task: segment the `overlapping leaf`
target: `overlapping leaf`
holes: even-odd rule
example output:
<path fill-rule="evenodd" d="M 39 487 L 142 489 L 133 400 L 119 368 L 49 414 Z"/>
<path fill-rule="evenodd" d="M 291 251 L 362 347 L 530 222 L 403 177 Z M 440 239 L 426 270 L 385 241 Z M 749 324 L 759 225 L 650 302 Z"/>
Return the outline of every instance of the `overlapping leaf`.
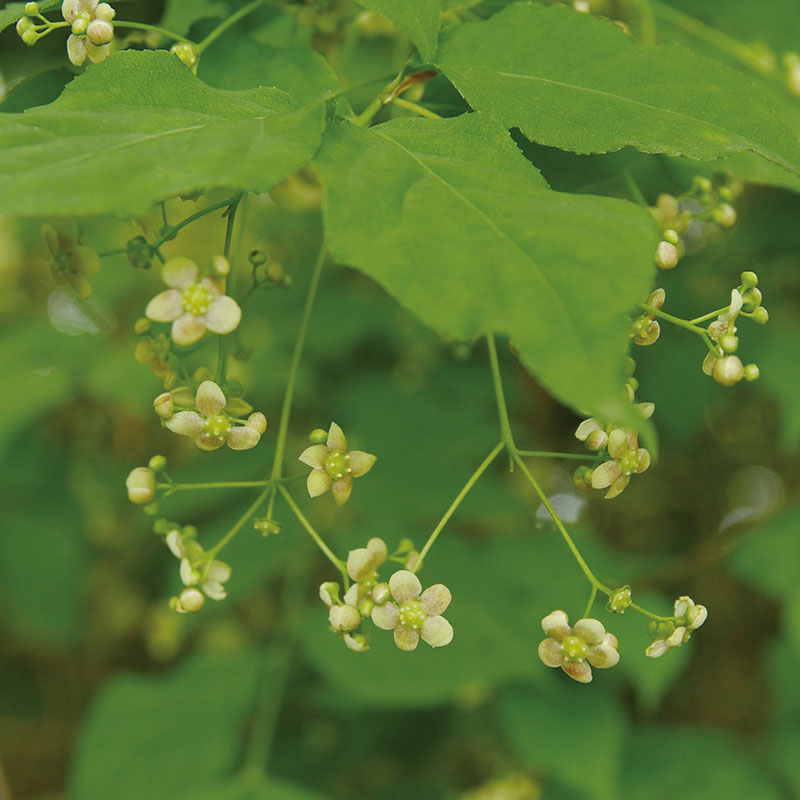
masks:
<path fill-rule="evenodd" d="M 128 216 L 143 212 L 153 203 L 169 195 L 222 185 L 263 193 L 311 159 L 319 143 L 324 123 L 322 104 L 298 108 L 288 95 L 277 89 L 234 91 L 212 89 L 193 76 L 175 57 L 165 52 L 127 52 L 113 56 L 72 82 L 56 102 L 20 115 L 0 115 L 0 212 L 55 214 L 111 213 Z"/>
<path fill-rule="evenodd" d="M 678 46 L 642 47 L 611 22 L 579 14 L 568 8 L 520 1 L 487 21 L 454 27 L 442 43 L 437 62 L 474 108 L 492 113 L 508 127 L 517 126 L 532 140 L 581 153 L 606 152 L 630 145 L 642 150 L 711 160 L 749 149 L 790 171 L 800 172 L 800 142 L 794 127 L 780 119 L 761 93 L 737 71 Z"/>
<path fill-rule="evenodd" d="M 371 10 L 377 11 L 407 33 L 415 44 L 423 61 L 431 61 L 436 53 L 442 3 L 441 0 L 357 0 L 361 5 Z"/>
<path fill-rule="evenodd" d="M 563 403 L 601 413 L 617 414 L 627 340 L 626 312 L 647 293 L 650 285 L 656 241 L 652 219 L 640 208 L 620 200 L 553 193 L 499 125 L 476 113 L 449 120 L 397 120 L 366 131 L 344 125 L 329 131 L 317 162 L 327 186 L 326 227 L 335 257 L 368 273 L 431 327 L 454 339 L 468 341 L 491 328 L 512 337 L 526 365 Z"/>

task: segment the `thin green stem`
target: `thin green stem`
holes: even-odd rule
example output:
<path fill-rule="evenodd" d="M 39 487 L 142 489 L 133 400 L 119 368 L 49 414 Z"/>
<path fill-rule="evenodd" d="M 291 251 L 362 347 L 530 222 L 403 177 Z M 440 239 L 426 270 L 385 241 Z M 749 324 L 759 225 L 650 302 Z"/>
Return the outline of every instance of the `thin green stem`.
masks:
<path fill-rule="evenodd" d="M 156 484 L 156 489 L 174 491 L 216 489 L 239 488 L 270 487 L 274 482 L 271 480 L 261 480 L 259 481 L 242 481 L 220 482 L 190 483 L 162 483 Z M 304 475 L 297 475 L 279 479 L 280 483 L 288 483 L 307 477 Z"/>
<path fill-rule="evenodd" d="M 118 255 L 125 254 L 127 253 L 127 248 L 119 248 L 114 250 L 104 251 L 97 254 L 101 258 Z"/>
<path fill-rule="evenodd" d="M 281 494 L 300 523 L 305 529 L 323 553 L 342 575 L 347 588 L 349 585 L 349 576 L 348 576 L 345 563 L 334 554 L 301 511 L 292 497 L 282 484 L 278 484 L 278 490 Z"/>
<path fill-rule="evenodd" d="M 238 22 L 244 17 L 259 7 L 264 4 L 265 0 L 253 0 L 253 1 L 227 17 L 197 45 L 198 50 L 198 54 L 200 54 L 227 30 Z"/>
<path fill-rule="evenodd" d="M 225 258 L 230 262 L 231 245 L 236 216 L 237 211 L 244 192 L 238 192 L 234 197 L 227 211 L 227 217 L 226 228 L 223 252 Z M 224 385 L 226 379 L 227 365 L 227 344 L 226 335 L 222 334 L 218 336 L 218 352 L 216 374 L 216 383 L 220 385 Z"/>
<path fill-rule="evenodd" d="M 429 537 L 421 551 L 411 572 L 417 573 L 421 569 L 426 555 L 455 511 L 482 475 L 506 445 L 504 440 L 497 444 L 472 475 L 453 501 Z"/>
<path fill-rule="evenodd" d="M 221 208 L 227 207 L 231 206 L 239 193 L 237 195 L 222 201 L 212 204 L 201 210 L 192 214 L 184 219 L 175 224 L 165 228 L 160 236 L 151 246 L 157 249 L 166 242 L 174 239 L 179 231 L 196 220 Z"/>
<path fill-rule="evenodd" d="M 392 100 L 392 104 L 410 111 L 420 116 L 430 119 L 443 119 L 440 115 L 419 104 L 409 101 L 401 97 L 397 97 Z"/>
<path fill-rule="evenodd" d="M 510 454 L 514 455 L 517 451 L 510 424 L 507 407 L 502 383 L 496 346 L 493 333 L 489 331 L 486 335 L 492 374 L 493 384 L 496 400 L 502 436 L 504 441 L 509 449 Z"/>
<path fill-rule="evenodd" d="M 691 322 L 662 311 L 645 303 L 642 303 L 638 306 L 643 310 L 654 316 L 665 320 L 677 326 L 694 333 L 701 337 L 710 351 L 716 354 L 717 348 L 710 338 L 706 330 Z"/>
<path fill-rule="evenodd" d="M 682 618 L 671 616 L 663 616 L 655 614 L 649 611 L 635 603 L 631 603 L 629 607 L 648 617 L 658 621 L 671 621 L 673 622 L 682 620 Z"/>
<path fill-rule="evenodd" d="M 583 615 L 583 618 L 587 618 L 594 604 L 598 590 L 597 586 L 593 585 L 591 592 L 590 597 Z"/>
<path fill-rule="evenodd" d="M 622 174 L 628 188 L 636 202 L 643 207 L 648 207 L 648 203 L 641 190 L 631 173 L 629 169 L 623 169 Z"/>
<path fill-rule="evenodd" d="M 272 486 L 265 486 L 256 499 L 248 508 L 236 523 L 208 553 L 208 558 L 213 559 L 236 535 L 257 511 L 260 506 L 266 499 Z"/>
<path fill-rule="evenodd" d="M 720 315 L 728 312 L 730 307 L 727 306 L 699 317 L 690 320 L 690 323 L 694 325 L 708 321 L 714 319 Z"/>
<path fill-rule="evenodd" d="M 138 29 L 158 33 L 166 38 L 178 41 L 183 41 L 192 42 L 187 37 L 168 30 L 161 27 L 139 22 L 134 22 L 114 19 L 113 24 L 116 27 Z"/>
<path fill-rule="evenodd" d="M 275 453 L 271 473 L 271 480 L 276 481 L 282 476 L 283 460 L 290 416 L 297 375 L 303 351 L 304 345 L 322 270 L 327 254 L 327 247 L 323 240 L 314 265 L 306 298 L 302 317 L 293 353 L 282 406 Z M 272 513 L 274 506 L 275 492 L 274 487 L 269 502 L 267 514 L 268 519 L 272 519 Z"/>
<path fill-rule="evenodd" d="M 587 454 L 578 454 L 547 451 L 525 450 L 516 450 L 517 454 L 524 457 L 530 457 L 551 458 L 577 460 L 588 460 L 592 461 L 597 459 L 597 455 Z"/>

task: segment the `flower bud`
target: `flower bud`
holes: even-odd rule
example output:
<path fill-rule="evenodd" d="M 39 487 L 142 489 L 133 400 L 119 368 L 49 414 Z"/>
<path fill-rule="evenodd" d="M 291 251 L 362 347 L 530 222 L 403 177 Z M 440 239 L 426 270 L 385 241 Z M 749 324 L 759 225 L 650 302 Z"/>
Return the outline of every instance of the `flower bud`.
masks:
<path fill-rule="evenodd" d="M 85 35 L 89 26 L 90 19 L 89 15 L 84 12 L 79 12 L 79 13 L 71 24 L 71 31 L 73 35 L 78 36 Z"/>
<path fill-rule="evenodd" d="M 591 492 L 593 487 L 591 482 L 592 476 L 592 469 L 585 465 L 577 468 L 573 474 L 573 484 L 582 491 Z"/>
<path fill-rule="evenodd" d="M 608 434 L 603 430 L 597 430 L 588 435 L 585 441 L 587 448 L 594 451 L 598 451 L 604 447 L 608 441 Z"/>
<path fill-rule="evenodd" d="M 138 467 L 131 471 L 126 480 L 126 486 L 129 500 L 135 504 L 144 505 L 150 503 L 154 497 L 155 475 L 151 469 L 144 467 Z"/>
<path fill-rule="evenodd" d="M 627 585 L 617 589 L 610 595 L 607 605 L 607 609 L 613 613 L 618 613 L 622 614 L 632 604 L 631 587 Z"/>
<path fill-rule="evenodd" d="M 308 440 L 313 444 L 322 444 L 326 443 L 328 436 L 328 432 L 322 429 L 314 429 L 309 435 Z"/>
<path fill-rule="evenodd" d="M 112 6 L 105 2 L 100 2 L 97 6 L 94 12 L 95 19 L 110 21 L 114 19 L 116 15 L 116 13 Z"/>
<path fill-rule="evenodd" d="M 156 397 L 153 404 L 156 414 L 164 419 L 168 419 L 172 417 L 174 412 L 174 404 L 172 394 L 165 392 Z"/>
<path fill-rule="evenodd" d="M 345 644 L 351 651 L 358 652 L 362 652 L 368 650 L 367 640 L 365 635 L 360 633 L 352 635 L 346 632 L 342 637 Z"/>
<path fill-rule="evenodd" d="M 114 28 L 110 21 L 99 19 L 95 19 L 87 26 L 86 34 L 89 41 L 96 46 L 100 46 L 108 44 L 114 39 Z"/>
<path fill-rule="evenodd" d="M 661 269 L 666 270 L 674 268 L 678 264 L 679 256 L 677 248 L 674 244 L 665 241 L 661 241 L 658 246 L 655 258 L 657 266 Z"/>
<path fill-rule="evenodd" d="M 649 419 L 653 415 L 655 408 L 655 404 L 651 402 L 644 402 L 638 403 L 635 406 L 641 415 L 643 419 Z"/>
<path fill-rule="evenodd" d="M 361 624 L 361 615 L 356 607 L 350 605 L 333 605 L 330 609 L 329 616 L 329 620 L 332 627 L 337 631 L 344 631 L 348 632 L 353 630 Z"/>
<path fill-rule="evenodd" d="M 677 246 L 680 240 L 680 237 L 677 231 L 671 228 L 662 231 L 662 237 L 665 241 L 669 243 Z"/>
<path fill-rule="evenodd" d="M 211 257 L 212 269 L 215 273 L 221 276 L 227 276 L 230 272 L 231 267 L 228 259 L 223 255 L 215 255 Z"/>
<path fill-rule="evenodd" d="M 712 211 L 712 219 L 722 228 L 731 228 L 737 222 L 737 214 L 735 208 L 728 203 L 724 203 Z"/>
<path fill-rule="evenodd" d="M 28 46 L 34 46 L 40 37 L 40 35 L 36 31 L 32 29 L 28 29 L 23 32 L 20 36 L 23 43 Z"/>
<path fill-rule="evenodd" d="M 150 458 L 148 464 L 148 468 L 155 472 L 159 472 L 165 469 L 167 464 L 166 458 L 162 455 L 155 455 Z"/>
<path fill-rule="evenodd" d="M 281 525 L 273 520 L 264 517 L 255 519 L 253 522 L 254 529 L 260 532 L 264 537 L 280 533 L 281 529 Z"/>
<path fill-rule="evenodd" d="M 39 9 L 38 2 L 27 2 L 24 8 L 24 12 L 26 16 L 35 16 L 39 15 Z"/>
<path fill-rule="evenodd" d="M 760 325 L 764 325 L 768 322 L 769 318 L 769 314 L 767 310 L 764 306 L 758 306 L 752 313 L 752 319 L 755 323 Z"/>
<path fill-rule="evenodd" d="M 757 288 L 753 287 L 742 293 L 742 308 L 746 311 L 751 312 L 762 304 L 762 292 Z"/>
<path fill-rule="evenodd" d="M 752 363 L 744 366 L 744 378 L 749 382 L 755 381 L 759 378 L 760 374 L 759 368 L 756 364 Z"/>
<path fill-rule="evenodd" d="M 260 434 L 263 434 L 267 428 L 267 420 L 264 414 L 260 412 L 253 412 L 247 419 L 246 425 L 255 430 Z"/>
<path fill-rule="evenodd" d="M 758 283 L 758 275 L 753 271 L 745 271 L 741 273 L 741 284 L 742 290 L 745 290 L 756 287 Z"/>
<path fill-rule="evenodd" d="M 738 338 L 732 334 L 725 334 L 719 337 L 719 343 L 725 352 L 730 353 L 734 353 L 738 347 Z"/>
<path fill-rule="evenodd" d="M 184 41 L 177 42 L 170 47 L 170 52 L 178 57 L 181 62 L 185 64 L 188 68 L 193 69 L 197 66 L 198 52 L 197 46 L 189 42 Z"/>
<path fill-rule="evenodd" d="M 715 381 L 724 386 L 732 386 L 741 380 L 744 375 L 744 368 L 740 359 L 736 356 L 731 355 L 718 358 L 715 361 L 712 374 Z"/>
<path fill-rule="evenodd" d="M 661 309 L 665 301 L 666 296 L 664 288 L 656 288 L 650 295 L 647 301 L 647 305 L 658 310 Z"/>
<path fill-rule="evenodd" d="M 275 262 L 270 262 L 266 268 L 266 276 L 268 280 L 274 284 L 279 284 L 284 280 L 285 274 L 283 267 L 279 264 Z"/>
<path fill-rule="evenodd" d="M 187 588 L 182 591 L 178 598 L 175 610 L 181 613 L 195 613 L 201 610 L 205 602 L 205 597 L 197 588 Z"/>
<path fill-rule="evenodd" d="M 145 237 L 140 235 L 129 240 L 126 244 L 126 254 L 129 261 L 134 268 L 149 269 L 151 265 L 154 252 L 153 248 L 147 241 Z"/>
<path fill-rule="evenodd" d="M 143 510 L 145 514 L 152 516 L 156 515 L 160 509 L 158 502 L 153 502 L 143 506 Z"/>

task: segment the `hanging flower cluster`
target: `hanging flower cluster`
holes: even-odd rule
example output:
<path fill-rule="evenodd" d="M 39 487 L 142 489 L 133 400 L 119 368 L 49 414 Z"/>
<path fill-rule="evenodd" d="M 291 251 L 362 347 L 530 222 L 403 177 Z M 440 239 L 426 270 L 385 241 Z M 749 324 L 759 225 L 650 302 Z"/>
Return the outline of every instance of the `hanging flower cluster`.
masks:
<path fill-rule="evenodd" d="M 689 596 L 681 596 L 674 602 L 674 616 L 679 622 L 664 621 L 660 622 L 653 621 L 649 628 L 654 640 L 646 650 L 646 655 L 652 658 L 659 658 L 671 648 L 680 646 L 691 638 L 691 633 L 703 625 L 707 618 L 708 612 L 705 606 L 696 604 Z"/>

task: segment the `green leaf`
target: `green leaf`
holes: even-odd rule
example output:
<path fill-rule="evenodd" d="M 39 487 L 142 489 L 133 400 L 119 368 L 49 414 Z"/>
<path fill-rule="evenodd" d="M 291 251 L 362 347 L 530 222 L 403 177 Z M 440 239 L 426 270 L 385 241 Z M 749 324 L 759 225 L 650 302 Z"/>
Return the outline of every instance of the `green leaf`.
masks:
<path fill-rule="evenodd" d="M 457 26 L 443 41 L 438 59 L 441 68 L 475 109 L 490 112 L 506 126 L 518 126 L 526 136 L 538 142 L 582 153 L 605 152 L 630 145 L 646 152 L 656 152 L 708 160 L 751 149 L 789 171 L 800 172 L 800 143 L 793 127 L 781 120 L 755 87 L 734 70 L 676 45 L 645 47 L 637 44 L 613 23 L 565 8 L 523 2 L 514 4 L 487 21 Z"/>
<path fill-rule="evenodd" d="M 24 13 L 25 2 L 14 2 L 6 5 L 0 12 L 0 31 L 15 23 Z M 55 9 L 61 7 L 61 0 L 40 0 L 39 5 L 40 12 L 44 13 Z"/>
<path fill-rule="evenodd" d="M 369 274 L 428 325 L 452 339 L 468 341 L 490 329 L 511 336 L 524 363 L 557 398 L 575 408 L 612 416 L 623 414 L 625 405 L 620 399 L 628 337 L 627 312 L 650 291 L 656 242 L 654 223 L 645 211 L 625 201 L 550 192 L 538 172 L 525 160 L 506 133 L 484 114 L 472 114 L 448 120 L 399 119 L 366 131 L 342 124 L 326 135 L 317 163 L 327 188 L 325 223 L 334 257 Z"/>
<path fill-rule="evenodd" d="M 259 774 L 245 773 L 231 779 L 199 788 L 180 796 L 180 800 L 325 800 L 325 796 L 301 786 L 273 777 L 267 777 Z"/>
<path fill-rule="evenodd" d="M 593 685 L 590 691 L 575 682 L 567 680 L 560 670 L 555 670 L 545 689 L 512 690 L 499 699 L 497 711 L 500 722 L 513 746 L 527 765 L 555 779 L 567 787 L 578 790 L 581 797 L 590 800 L 615 800 L 620 797 L 619 777 L 627 726 L 619 704 L 608 691 Z"/>
<path fill-rule="evenodd" d="M 63 66 L 46 70 L 30 77 L 23 79 L 19 83 L 13 84 L 11 89 L 0 101 L 0 113 L 20 113 L 29 108 L 53 102 L 63 90 L 66 84 L 75 76 L 70 70 Z"/>
<path fill-rule="evenodd" d="M 127 675 L 115 678 L 96 699 L 83 728 L 72 772 L 70 797 L 74 800 L 93 800 L 112 797 L 116 800 L 171 800 L 186 793 L 191 787 L 202 788 L 210 781 L 221 779 L 236 763 L 240 746 L 240 724 L 254 697 L 263 653 L 244 652 L 229 656 L 196 655 L 169 673 L 155 678 Z"/>
<path fill-rule="evenodd" d="M 0 211 L 15 213 L 110 213 L 124 216 L 143 213 L 155 202 L 166 196 L 221 185 L 263 193 L 310 160 L 318 145 L 324 124 L 322 103 L 298 109 L 286 94 L 273 88 L 236 92 L 214 89 L 202 83 L 173 56 L 165 52 L 124 52 L 114 55 L 72 82 L 56 102 L 20 115 L 0 115 Z"/>
<path fill-rule="evenodd" d="M 167 0 L 164 13 L 160 25 L 167 30 L 184 35 L 188 34 L 193 23 L 200 19 L 214 17 L 223 17 L 229 12 L 224 0 Z"/>
<path fill-rule="evenodd" d="M 431 62 L 436 54 L 441 11 L 441 0 L 357 0 L 361 5 L 371 10 L 376 11 L 384 16 L 408 34 L 417 48 L 421 58 L 425 62 Z"/>

